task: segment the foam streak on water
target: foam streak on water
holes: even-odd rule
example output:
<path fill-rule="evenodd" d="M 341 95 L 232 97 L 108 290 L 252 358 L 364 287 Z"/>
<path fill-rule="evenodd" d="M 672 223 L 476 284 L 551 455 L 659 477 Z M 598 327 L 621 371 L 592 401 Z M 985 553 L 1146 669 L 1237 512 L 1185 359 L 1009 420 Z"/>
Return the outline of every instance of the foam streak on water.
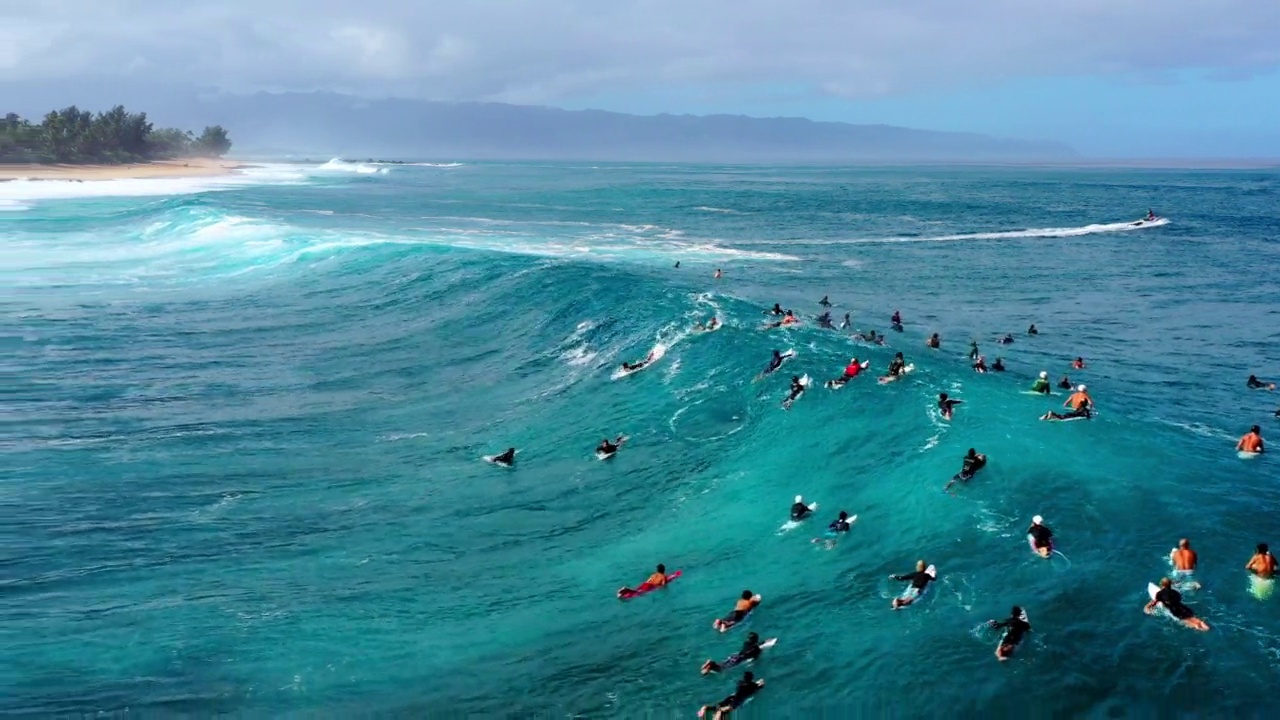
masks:
<path fill-rule="evenodd" d="M 744 587 L 765 596 L 749 628 L 780 641 L 753 670 L 769 683 L 743 717 L 886 712 L 963 717 L 1037 709 L 1048 717 L 1248 713 L 1270 702 L 1280 640 L 1276 601 L 1254 599 L 1241 569 L 1255 542 L 1279 542 L 1272 459 L 1238 460 L 1232 442 L 1252 423 L 1275 435 L 1278 394 L 1244 389 L 1246 376 L 1280 377 L 1279 182 L 1273 172 L 950 170 L 335 162 L 267 167 L 228 179 L 0 184 L 0 343 L 6 380 L 0 414 L 0 643 L 17 662 L 0 663 L 0 711 L 38 716 L 96 713 L 280 715 L 307 714 L 678 716 L 728 694 L 737 675 L 699 676 L 700 662 L 734 652 L 744 635 L 711 630 Z M 1193 605 L 1215 629 L 1196 634 L 1141 614 L 1146 584 L 1166 573 L 1168 548 L 1189 536 L 1203 562 Z M 1102 413 L 1093 422 L 1045 423 L 1035 419 L 1064 400 L 1023 394 L 1039 370 L 1087 383 Z M 1036 631 L 1014 661 L 1000 666 L 980 622 L 1026 606 Z M 919 606 L 894 614 L 886 597 L 919 558 L 938 567 L 939 583 Z M 907 324 L 881 348 L 815 326 L 822 295 L 860 331 L 885 332 L 894 309 Z M 1034 558 L 1023 536 L 1031 515 L 1043 514 L 1070 563 Z M 621 603 L 616 588 L 641 582 L 659 561 L 685 574 L 667 589 Z M 974 480 L 942 493 L 970 446 L 991 458 Z M 811 542 L 842 508 L 860 519 L 832 549 Z M 974 375 L 964 354 L 971 338 L 1010 372 Z M 821 505 L 816 517 L 779 535 L 795 494 Z M 799 312 L 800 327 L 760 330 L 774 301 Z M 873 365 L 837 392 L 823 388 L 855 355 Z M 896 384 L 875 382 L 899 349 L 917 370 Z M 809 374 L 816 383 L 788 412 L 780 408 L 791 375 Z M 782 371 L 753 383 L 775 348 L 801 350 Z M 594 445 L 622 433 L 631 438 L 613 460 L 596 461 Z M 614 380 L 618 365 L 654 352 L 653 368 Z M 934 409 L 941 390 L 965 400 L 948 423 Z M 520 451 L 515 469 L 480 461 L 513 445 Z M 1152 206 L 1169 220 L 1148 227 L 1129 224 Z M 714 333 L 693 331 L 714 314 L 724 325 Z M 944 338 L 940 352 L 923 347 L 932 331 Z"/>

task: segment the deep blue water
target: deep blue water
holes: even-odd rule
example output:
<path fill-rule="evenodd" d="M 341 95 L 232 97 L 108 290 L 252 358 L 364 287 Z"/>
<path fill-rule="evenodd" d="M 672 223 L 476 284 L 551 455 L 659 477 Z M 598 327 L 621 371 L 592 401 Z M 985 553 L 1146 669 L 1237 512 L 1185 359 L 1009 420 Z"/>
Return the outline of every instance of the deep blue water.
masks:
<path fill-rule="evenodd" d="M 1232 443 L 1253 423 L 1278 436 L 1280 394 L 1244 389 L 1248 374 L 1280 379 L 1280 176 L 1277 172 L 466 164 L 453 166 L 266 168 L 230 183 L 0 184 L 0 466 L 0 713 L 498 715 L 683 717 L 730 692 L 740 670 L 701 678 L 701 661 L 734 652 L 749 629 L 780 640 L 752 670 L 769 683 L 742 717 L 812 717 L 815 712 L 884 713 L 896 717 L 1257 715 L 1271 706 L 1280 658 L 1280 598 L 1253 598 L 1243 568 L 1256 542 L 1280 543 L 1275 458 L 1237 459 Z M 1202 589 L 1187 600 L 1214 628 L 1203 635 L 1142 614 L 1146 584 L 1167 572 L 1166 553 L 1183 536 L 1200 552 Z M 1092 422 L 1044 423 L 1036 418 L 1064 400 L 1022 394 L 1040 370 L 1088 384 L 1101 412 Z M 1035 631 L 1012 661 L 998 664 L 981 621 L 1006 615 L 1012 603 L 1026 607 Z M 870 347 L 812 322 L 826 293 L 859 329 L 885 331 L 896 308 L 907 324 L 885 347 Z M 790 373 L 834 378 L 852 355 L 872 359 L 872 370 L 837 393 L 815 386 L 788 412 L 780 408 Z M 891 613 L 888 599 L 918 558 L 938 565 L 939 582 L 916 607 Z M 765 597 L 746 629 L 721 635 L 710 627 L 745 587 Z M 1068 562 L 1033 558 L 1023 532 L 1037 512 L 1054 530 Z M 685 574 L 666 590 L 621 603 L 614 590 L 643 581 L 658 561 Z M 991 465 L 953 496 L 941 492 L 969 446 L 989 455 Z M 832 551 L 809 542 L 841 508 L 860 518 Z M 1010 366 L 1007 374 L 973 374 L 965 356 L 970 338 Z M 815 521 L 779 535 L 796 493 L 821 504 Z M 774 301 L 807 319 L 797 330 L 760 330 Z M 615 367 L 658 345 L 667 353 L 643 372 L 614 381 Z M 897 385 L 874 382 L 898 349 L 918 370 Z M 800 352 L 785 372 L 753 384 L 773 348 Z M 609 463 L 591 454 L 600 437 L 624 433 L 632 439 Z M 932 408 L 940 390 L 965 400 L 948 424 Z M 506 471 L 479 459 L 514 444 L 518 467 Z M 1128 226 L 1151 206 L 1170 220 L 1153 228 Z M 715 313 L 726 327 L 709 335 L 689 329 Z M 923 347 L 930 332 L 943 335 L 941 352 Z"/>

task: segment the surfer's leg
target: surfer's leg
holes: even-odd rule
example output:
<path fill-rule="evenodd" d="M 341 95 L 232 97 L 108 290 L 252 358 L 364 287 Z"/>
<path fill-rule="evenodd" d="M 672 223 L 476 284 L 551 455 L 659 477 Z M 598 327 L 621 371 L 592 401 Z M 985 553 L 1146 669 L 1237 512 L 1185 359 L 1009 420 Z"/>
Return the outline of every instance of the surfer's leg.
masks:
<path fill-rule="evenodd" d="M 704 675 L 711 673 L 720 671 L 720 665 L 712 659 L 708 659 L 701 668 L 701 673 Z"/>

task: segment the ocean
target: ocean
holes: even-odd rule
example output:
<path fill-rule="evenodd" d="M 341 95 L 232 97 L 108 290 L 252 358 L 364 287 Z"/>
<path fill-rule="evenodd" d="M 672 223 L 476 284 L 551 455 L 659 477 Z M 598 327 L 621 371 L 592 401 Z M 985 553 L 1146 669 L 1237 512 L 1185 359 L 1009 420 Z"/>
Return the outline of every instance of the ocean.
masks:
<path fill-rule="evenodd" d="M 1257 600 L 1243 568 L 1257 542 L 1280 543 L 1274 458 L 1238 459 L 1233 442 L 1254 423 L 1280 437 L 1280 393 L 1245 389 L 1247 375 L 1280 379 L 1280 174 L 1275 170 L 780 167 L 522 163 L 363 164 L 334 161 L 320 165 L 265 165 L 226 179 L 0 183 L 0 335 L 5 379 L 0 415 L 0 715 L 685 717 L 729 694 L 744 667 L 703 678 L 698 666 L 736 651 L 748 631 L 779 642 L 749 669 L 768 684 L 739 714 L 746 718 L 846 715 L 988 717 L 1260 716 L 1272 703 L 1280 655 L 1280 597 Z M 1148 583 L 1168 574 L 1168 551 L 1184 536 L 1200 554 L 1202 588 L 1186 600 L 1213 628 L 1202 634 L 1142 613 Z M 1039 371 L 1087 385 L 1099 411 L 1091 422 L 1038 421 L 1066 398 L 1025 394 Z M 1025 607 L 1034 630 L 1008 663 L 997 662 L 986 620 L 1006 617 L 1012 604 Z M 888 605 L 919 558 L 938 567 L 938 580 L 918 604 L 894 613 Z M 711 627 L 745 588 L 764 597 L 746 624 L 722 635 Z M 667 588 L 624 602 L 614 592 L 642 582 L 659 562 L 684 574 Z M 1060 553 L 1047 562 L 1030 553 L 1024 531 L 1035 513 L 1054 531 Z M 991 459 L 971 483 L 942 492 L 970 446 Z M 821 387 L 855 355 L 872 368 L 838 392 Z M 833 546 L 812 542 L 841 509 L 859 519 Z M 813 520 L 782 532 L 795 494 L 820 504 Z M 897 384 L 875 382 L 898 350 L 917 370 Z M 966 358 L 970 340 L 1009 371 L 977 375 Z M 772 303 L 797 311 L 799 327 L 763 330 Z M 817 381 L 788 411 L 781 408 L 791 374 Z M 774 349 L 798 352 L 782 372 L 755 381 Z M 852 330 L 817 327 L 824 294 Z M 601 437 L 630 436 L 609 462 L 593 456 Z M 658 347 L 660 360 L 625 378 L 614 371 Z M 939 391 L 964 400 L 948 423 L 934 409 Z M 510 470 L 481 460 L 512 445 L 520 451 Z M 851 338 L 870 329 L 889 333 L 886 347 Z M 692 329 L 714 315 L 724 326 L 711 334 Z M 1134 227 L 1150 207 L 1166 220 Z"/>

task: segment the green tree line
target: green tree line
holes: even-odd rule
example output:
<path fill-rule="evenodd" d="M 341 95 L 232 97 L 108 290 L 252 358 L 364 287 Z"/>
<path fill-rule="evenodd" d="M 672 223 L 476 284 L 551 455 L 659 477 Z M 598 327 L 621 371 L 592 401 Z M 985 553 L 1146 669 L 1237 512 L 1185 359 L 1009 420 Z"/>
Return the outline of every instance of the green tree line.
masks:
<path fill-rule="evenodd" d="M 231 144 L 226 130 L 218 125 L 206 127 L 201 135 L 172 128 L 155 129 L 144 113 L 133 113 L 118 105 L 108 111 L 95 114 L 72 106 L 47 113 L 39 123 L 34 123 L 14 113 L 7 113 L 0 122 L 0 163 L 118 164 L 191 157 L 221 157 L 229 151 Z"/>

